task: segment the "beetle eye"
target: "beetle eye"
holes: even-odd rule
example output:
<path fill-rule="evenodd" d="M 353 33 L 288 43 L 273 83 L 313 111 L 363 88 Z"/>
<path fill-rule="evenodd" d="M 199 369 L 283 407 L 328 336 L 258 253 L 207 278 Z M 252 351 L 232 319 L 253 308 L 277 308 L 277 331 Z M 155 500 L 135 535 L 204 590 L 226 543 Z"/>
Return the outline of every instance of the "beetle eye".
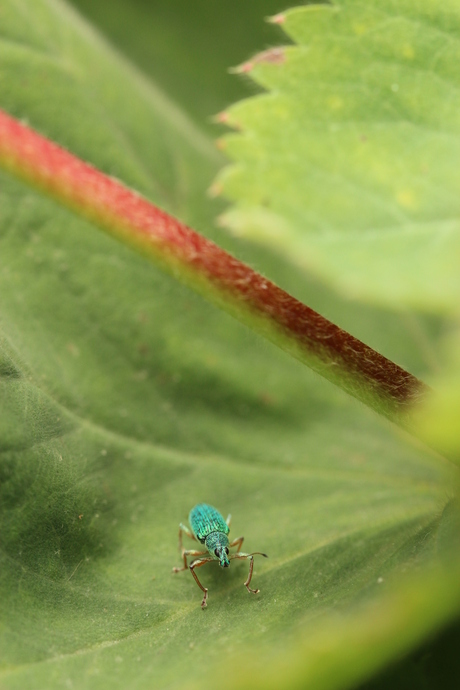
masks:
<path fill-rule="evenodd" d="M 220 557 L 220 552 L 218 548 L 216 548 L 214 552 L 216 556 L 216 557 Z"/>
<path fill-rule="evenodd" d="M 225 551 L 227 555 L 229 554 L 229 550 L 226 546 Z"/>

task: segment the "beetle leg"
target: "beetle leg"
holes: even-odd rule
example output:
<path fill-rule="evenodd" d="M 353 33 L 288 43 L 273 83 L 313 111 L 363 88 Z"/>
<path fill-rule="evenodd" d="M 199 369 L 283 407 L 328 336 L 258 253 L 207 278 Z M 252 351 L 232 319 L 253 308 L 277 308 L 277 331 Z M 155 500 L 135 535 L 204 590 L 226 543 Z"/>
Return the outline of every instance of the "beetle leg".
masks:
<path fill-rule="evenodd" d="M 261 555 L 265 557 L 269 557 L 265 554 L 260 552 L 255 552 L 251 554 L 237 552 L 229 557 L 230 560 L 235 559 L 249 559 L 250 561 L 249 571 L 247 580 L 244 582 L 244 586 L 247 588 L 248 592 L 256 594 L 261 590 L 257 589 L 255 590 L 249 587 L 252 578 L 253 572 L 253 562 L 254 564 L 253 557 L 255 555 Z"/>
<path fill-rule="evenodd" d="M 242 537 L 236 538 L 231 542 L 229 543 L 229 547 L 231 547 L 238 546 L 236 554 L 237 553 L 240 551 L 244 540 L 244 536 L 240 536 Z"/>
<path fill-rule="evenodd" d="M 179 530 L 179 550 L 182 554 L 183 551 L 182 536 L 183 531 L 190 539 L 197 541 L 194 535 L 188 527 L 187 527 L 182 523 L 180 523 Z"/>
<path fill-rule="evenodd" d="M 226 522 L 227 526 L 230 527 L 231 519 L 232 517 L 230 513 L 227 517 Z"/>
<path fill-rule="evenodd" d="M 181 556 L 184 562 L 184 566 L 180 568 L 178 567 L 173 567 L 172 571 L 176 573 L 182 571 L 186 570 L 188 566 L 187 563 L 187 557 L 192 556 L 197 557 L 195 556 L 200 556 L 204 555 L 208 552 L 206 551 L 190 550 L 186 550 L 182 548 Z"/>
<path fill-rule="evenodd" d="M 194 569 L 214 560 L 211 556 L 206 558 L 198 559 L 194 561 L 190 564 L 189 568 L 196 582 L 200 588 L 204 592 L 204 596 L 200 606 L 204 609 L 207 605 L 208 588 L 203 587 L 194 571 Z"/>

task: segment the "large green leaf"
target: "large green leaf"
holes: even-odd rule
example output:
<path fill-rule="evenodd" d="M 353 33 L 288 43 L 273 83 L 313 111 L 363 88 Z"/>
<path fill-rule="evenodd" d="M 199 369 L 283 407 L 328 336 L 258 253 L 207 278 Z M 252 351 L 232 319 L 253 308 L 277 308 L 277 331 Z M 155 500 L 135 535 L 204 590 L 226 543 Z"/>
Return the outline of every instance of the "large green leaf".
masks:
<path fill-rule="evenodd" d="M 283 671 L 286 658 L 291 662 L 290 684 L 339 688 L 368 675 L 459 612 L 458 591 L 450 554 L 456 543 L 455 469 L 292 360 L 110 238 L 7 175 L 0 174 L 0 467 L 1 599 L 0 682 L 3 688 L 144 688 L 185 685 L 207 672 L 228 684 L 231 665 L 256 686 Z M 221 161 L 206 138 L 153 86 L 138 75 L 65 6 L 53 0 L 4 1 L 0 29 L 1 105 L 108 172 L 123 179 L 207 233 L 215 207 L 203 193 Z M 210 590 L 208 610 L 200 611 L 200 593 L 189 573 L 172 576 L 171 567 L 178 564 L 177 528 L 193 504 L 204 499 L 233 514 L 232 535 L 245 534 L 248 550 L 265 550 L 270 558 L 256 563 L 254 583 L 262 592 L 250 598 L 242 584 L 247 571 L 241 563 L 224 572 L 210 566 L 199 573 Z M 338 313 L 369 335 L 378 323 L 385 332 L 372 338 L 415 370 L 426 367 L 419 338 L 410 337 L 391 316 L 335 301 L 269 256 L 259 255 L 258 262 L 293 284 L 299 293 L 313 293 L 329 314 Z M 330 642 L 328 655 L 310 639 L 317 631 Z M 254 660 L 265 666 L 266 676 L 252 678 Z M 386 626 L 375 628 L 375 612 L 383 612 Z M 342 674 L 330 674 L 334 661 L 341 663 Z M 302 664 L 308 648 L 311 668 Z M 250 658 L 234 660 L 245 649 Z M 340 655 L 347 642 L 352 654 Z"/>
<path fill-rule="evenodd" d="M 288 10 L 278 21 L 297 45 L 261 54 L 243 68 L 269 92 L 234 105 L 227 113 L 227 121 L 243 132 L 227 136 L 222 145 L 235 163 L 224 173 L 216 187 L 237 203 L 222 219 L 234 231 L 277 247 L 295 263 L 312 271 L 346 294 L 397 308 L 410 308 L 456 314 L 460 292 L 459 158 L 460 113 L 458 60 L 460 56 L 460 5 L 454 0 L 440 4 L 428 0 L 380 1 L 340 0 L 331 3 Z"/>

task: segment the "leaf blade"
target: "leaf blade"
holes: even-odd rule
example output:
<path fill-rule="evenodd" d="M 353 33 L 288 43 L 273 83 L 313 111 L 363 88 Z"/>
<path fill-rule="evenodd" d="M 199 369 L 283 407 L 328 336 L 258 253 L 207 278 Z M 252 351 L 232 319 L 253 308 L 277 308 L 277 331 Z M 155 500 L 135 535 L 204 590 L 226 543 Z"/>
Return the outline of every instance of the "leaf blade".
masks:
<path fill-rule="evenodd" d="M 457 168 L 459 127 L 456 78 L 451 69 L 459 53 L 457 8 L 451 4 L 437 13 L 430 3 L 407 2 L 382 8 L 377 3 L 339 2 L 332 6 L 322 5 L 293 9 L 283 14 L 281 24 L 298 45 L 277 51 L 277 61 L 269 50 L 241 68 L 270 92 L 233 106 L 226 115 L 227 122 L 243 131 L 223 139 L 223 148 L 236 163 L 218 177 L 217 188 L 238 205 L 221 219 L 238 234 L 250 236 L 277 247 L 293 262 L 312 271 L 353 298 L 372 301 L 398 309 L 409 307 L 453 315 L 458 298 L 458 185 Z"/>

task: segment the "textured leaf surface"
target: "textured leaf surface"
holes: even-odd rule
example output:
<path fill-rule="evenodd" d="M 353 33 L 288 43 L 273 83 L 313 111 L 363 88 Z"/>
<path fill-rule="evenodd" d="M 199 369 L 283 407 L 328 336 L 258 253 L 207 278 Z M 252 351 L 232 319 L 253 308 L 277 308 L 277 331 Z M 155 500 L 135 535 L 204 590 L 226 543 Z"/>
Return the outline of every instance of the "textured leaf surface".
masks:
<path fill-rule="evenodd" d="M 0 685 L 4 688 L 120 688 L 185 687 L 206 672 L 229 679 L 228 668 L 251 672 L 254 660 L 272 659 L 273 679 L 285 667 L 273 651 L 286 648 L 293 650 L 291 684 L 336 688 L 367 675 L 457 612 L 458 594 L 448 563 L 440 572 L 439 555 L 449 557 L 455 533 L 454 470 L 335 389 L 111 239 L 7 175 L 0 174 L 0 499 L 1 563 Z M 141 79 L 64 6 L 54 1 L 11 2 L 3 2 L 0 30 L 2 106 L 102 168 L 123 179 L 201 229 L 211 232 L 208 221 L 215 209 L 202 192 L 220 163 L 208 141 L 152 86 Z M 247 549 L 268 551 L 270 559 L 256 562 L 254 581 L 262 593 L 250 598 L 242 584 L 247 572 L 244 564 L 234 564 L 226 573 L 212 566 L 199 572 L 210 591 L 208 610 L 201 612 L 199 591 L 189 573 L 172 576 L 171 567 L 178 564 L 177 528 L 194 503 L 205 500 L 234 515 L 231 535 L 245 534 Z M 337 310 L 366 335 L 378 325 L 385 332 L 373 338 L 423 373 L 423 346 L 388 315 L 336 303 L 324 292 L 316 296 L 330 314 Z M 309 636 L 320 629 L 330 642 L 328 664 Z M 372 637 L 373 612 L 386 609 L 386 626 Z M 397 582 L 414 577 L 414 597 L 405 597 Z M 258 261 L 284 276 L 283 265 L 261 255 Z M 430 600 L 435 575 L 445 597 Z M 419 623 L 417 633 L 401 624 L 408 617 Z M 341 660 L 342 675 L 329 673 L 333 660 Z M 233 657 L 249 647 L 252 657 L 236 662 Z M 301 664 L 309 648 L 310 669 Z M 340 658 L 346 642 L 353 653 Z M 287 280 L 298 281 L 298 274 L 290 270 Z M 310 289 L 299 281 L 298 292 Z"/>
<path fill-rule="evenodd" d="M 227 114 L 227 122 L 243 132 L 225 137 L 222 145 L 235 163 L 222 175 L 216 188 L 237 203 L 222 219 L 234 231 L 274 245 L 294 261 L 319 275 L 349 295 L 399 308 L 409 306 L 417 309 L 456 313 L 460 291 L 459 159 L 460 149 L 459 80 L 457 66 L 460 55 L 460 11 L 458 3 L 409 0 L 388 3 L 339 0 L 333 4 L 304 7 L 284 12 L 282 26 L 297 45 L 261 54 L 242 69 L 269 92 L 233 106 Z"/>

